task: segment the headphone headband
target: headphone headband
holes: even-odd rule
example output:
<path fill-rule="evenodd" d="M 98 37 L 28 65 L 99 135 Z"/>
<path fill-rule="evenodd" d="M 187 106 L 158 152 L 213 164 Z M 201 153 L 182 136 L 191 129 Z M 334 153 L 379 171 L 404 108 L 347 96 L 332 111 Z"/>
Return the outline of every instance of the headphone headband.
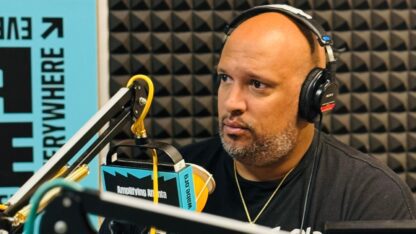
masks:
<path fill-rule="evenodd" d="M 263 5 L 254 7 L 243 12 L 235 18 L 233 19 L 231 23 L 227 25 L 224 31 L 227 38 L 231 34 L 233 30 L 246 20 L 254 16 L 262 13 L 271 12 L 278 12 L 297 20 L 309 29 L 317 38 L 320 45 L 325 48 L 328 60 L 330 66 L 337 61 L 336 60 L 331 46 L 332 46 L 333 42 L 330 36 L 326 34 L 325 30 L 308 14 L 301 10 L 288 5 L 282 4 L 272 4 L 268 5 Z"/>

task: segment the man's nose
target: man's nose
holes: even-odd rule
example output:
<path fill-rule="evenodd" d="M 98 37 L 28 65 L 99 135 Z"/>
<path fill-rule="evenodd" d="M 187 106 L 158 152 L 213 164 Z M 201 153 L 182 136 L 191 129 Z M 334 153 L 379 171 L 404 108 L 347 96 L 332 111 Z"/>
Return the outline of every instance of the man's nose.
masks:
<path fill-rule="evenodd" d="M 247 108 L 246 97 L 246 95 L 243 89 L 237 85 L 233 85 L 228 91 L 226 94 L 225 103 L 224 103 L 226 111 L 229 113 L 239 115 L 245 112 Z"/>

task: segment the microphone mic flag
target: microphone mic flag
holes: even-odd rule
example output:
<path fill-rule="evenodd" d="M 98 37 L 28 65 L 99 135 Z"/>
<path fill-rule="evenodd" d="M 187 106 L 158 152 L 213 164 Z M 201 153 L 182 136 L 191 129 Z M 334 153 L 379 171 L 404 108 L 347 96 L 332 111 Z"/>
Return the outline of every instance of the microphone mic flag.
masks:
<path fill-rule="evenodd" d="M 172 167 L 160 164 L 158 173 L 159 193 L 159 202 L 183 208 L 183 209 L 192 210 L 200 212 L 204 207 L 208 198 L 208 194 L 212 193 L 215 188 L 215 182 L 211 174 L 203 168 L 194 164 L 186 164 L 183 168 L 177 171 Z M 104 190 L 148 200 L 153 200 L 153 185 L 152 170 L 150 166 L 145 164 L 136 163 L 129 164 L 125 163 L 120 164 L 102 165 L 101 168 Z"/>

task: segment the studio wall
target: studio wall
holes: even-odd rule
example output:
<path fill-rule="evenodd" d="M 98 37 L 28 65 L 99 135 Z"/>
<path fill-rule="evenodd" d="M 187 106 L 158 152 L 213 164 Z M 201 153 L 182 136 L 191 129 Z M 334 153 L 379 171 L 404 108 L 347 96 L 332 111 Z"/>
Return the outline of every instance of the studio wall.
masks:
<path fill-rule="evenodd" d="M 335 42 L 334 47 L 344 51 L 338 54 L 338 59 L 336 79 L 339 85 L 339 93 L 336 107 L 333 113 L 324 117 L 323 129 L 343 142 L 380 159 L 392 169 L 416 192 L 416 0 L 333 0 L 329 1 L 317 0 L 257 1 L 223 0 L 109 0 L 110 95 L 114 94 L 134 74 L 149 74 L 154 80 L 156 92 L 150 115 L 146 123 L 152 138 L 180 146 L 205 139 L 215 134 L 217 130 L 216 90 L 213 76 L 223 36 L 223 28 L 239 12 L 256 5 L 271 3 L 285 3 L 302 9 L 312 15 L 332 36 Z M 123 133 L 118 136 L 119 140 L 130 136 L 128 126 Z"/>

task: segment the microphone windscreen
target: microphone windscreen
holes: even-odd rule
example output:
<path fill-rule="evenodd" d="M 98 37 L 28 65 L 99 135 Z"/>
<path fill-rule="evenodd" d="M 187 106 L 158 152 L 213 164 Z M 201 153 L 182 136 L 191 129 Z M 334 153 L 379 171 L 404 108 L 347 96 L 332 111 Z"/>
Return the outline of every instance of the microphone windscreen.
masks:
<path fill-rule="evenodd" d="M 190 163 L 186 163 L 192 166 L 193 181 L 195 194 L 196 204 L 196 211 L 201 212 L 205 206 L 206 203 L 208 199 L 208 195 L 212 193 L 215 189 L 216 185 L 212 175 L 207 170 L 200 166 L 195 164 Z"/>

